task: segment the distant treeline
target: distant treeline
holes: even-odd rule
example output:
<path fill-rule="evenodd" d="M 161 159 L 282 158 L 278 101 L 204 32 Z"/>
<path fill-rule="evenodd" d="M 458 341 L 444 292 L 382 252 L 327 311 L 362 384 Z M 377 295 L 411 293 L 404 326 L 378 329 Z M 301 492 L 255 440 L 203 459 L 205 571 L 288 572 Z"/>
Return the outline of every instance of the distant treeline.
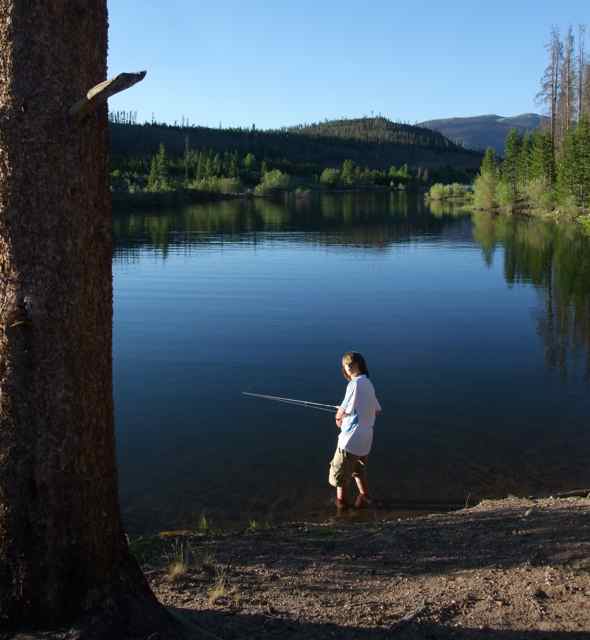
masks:
<path fill-rule="evenodd" d="M 338 166 L 322 169 L 320 164 L 293 162 L 287 159 L 260 160 L 251 152 L 242 155 L 235 149 L 218 152 L 213 149 L 193 149 L 186 145 L 183 155 L 173 155 L 161 144 L 156 153 L 149 157 L 135 156 L 114 156 L 111 177 L 113 191 L 130 193 L 175 191 L 183 189 L 227 193 L 236 193 L 251 189 L 258 194 L 263 194 L 277 189 L 387 187 L 401 190 L 417 188 L 434 180 L 445 182 L 473 180 L 473 172 L 445 167 L 430 170 L 422 167 L 411 168 L 406 164 L 397 167 L 392 165 L 384 169 L 372 169 L 347 159 Z"/>
<path fill-rule="evenodd" d="M 475 205 L 482 209 L 499 208 L 508 212 L 523 210 L 541 213 L 555 211 L 575 217 L 590 210 L 590 69 L 585 52 L 585 28 L 579 26 L 577 45 L 571 26 L 563 42 L 556 28 L 552 30 L 550 40 L 546 47 L 549 59 L 538 96 L 548 107 L 548 126 L 542 130 L 524 136 L 515 130 L 510 131 L 506 140 L 504 160 L 498 162 L 492 149 L 487 149 L 475 186 Z"/>
<path fill-rule="evenodd" d="M 337 168 L 346 160 L 352 160 L 356 165 L 382 170 L 406 164 L 411 168 L 436 169 L 446 167 L 462 170 L 477 170 L 481 161 L 481 154 L 458 147 L 438 133 L 425 129 L 392 123 L 382 118 L 340 121 L 302 128 L 262 131 L 255 129 L 232 128 L 220 129 L 195 126 L 176 126 L 159 123 L 133 124 L 136 115 L 119 112 L 111 115 L 111 145 L 114 169 L 128 158 L 150 159 L 163 143 L 170 158 L 183 158 L 187 149 L 208 149 L 216 153 L 236 152 L 242 157 L 250 152 L 262 161 L 296 168 L 295 175 L 319 175 L 326 168 Z"/>

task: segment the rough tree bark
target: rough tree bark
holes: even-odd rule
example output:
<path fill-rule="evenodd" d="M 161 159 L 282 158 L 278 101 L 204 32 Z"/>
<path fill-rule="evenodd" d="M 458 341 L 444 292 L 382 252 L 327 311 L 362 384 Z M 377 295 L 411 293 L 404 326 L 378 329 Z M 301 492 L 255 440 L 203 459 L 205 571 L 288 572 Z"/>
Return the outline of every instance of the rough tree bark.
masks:
<path fill-rule="evenodd" d="M 165 617 L 129 551 L 121 524 L 118 501 L 113 420 L 111 343 L 112 320 L 111 223 L 107 165 L 108 137 L 107 111 L 104 103 L 79 122 L 68 111 L 96 84 L 106 79 L 107 23 L 106 0 L 0 0 L 0 627 L 52 625 L 73 621 L 88 611 L 110 609 L 112 622 L 135 625 L 140 618 L 146 630 L 160 625 Z"/>

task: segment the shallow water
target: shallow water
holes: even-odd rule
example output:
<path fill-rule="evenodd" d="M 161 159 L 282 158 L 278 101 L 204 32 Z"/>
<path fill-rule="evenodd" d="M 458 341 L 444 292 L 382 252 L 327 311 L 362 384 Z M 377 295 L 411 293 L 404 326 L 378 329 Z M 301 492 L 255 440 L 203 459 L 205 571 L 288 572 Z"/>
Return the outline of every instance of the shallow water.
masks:
<path fill-rule="evenodd" d="M 114 355 L 116 417 L 122 508 L 127 527 L 133 531 L 195 526 L 203 514 L 215 524 L 324 517 L 331 512 L 327 472 L 337 434 L 330 414 L 243 397 L 242 390 L 337 404 L 346 388 L 338 367 L 341 353 L 352 348 L 365 354 L 384 412 L 377 422 L 369 469 L 371 490 L 383 503 L 380 518 L 398 510 L 428 508 L 511 494 L 540 494 L 590 486 L 588 418 L 590 414 L 590 239 L 574 229 L 442 209 L 431 211 L 419 199 L 400 194 L 342 194 L 274 202 L 261 200 L 220 202 L 167 211 L 119 213 L 115 216 L 114 284 L 115 288 Z"/>

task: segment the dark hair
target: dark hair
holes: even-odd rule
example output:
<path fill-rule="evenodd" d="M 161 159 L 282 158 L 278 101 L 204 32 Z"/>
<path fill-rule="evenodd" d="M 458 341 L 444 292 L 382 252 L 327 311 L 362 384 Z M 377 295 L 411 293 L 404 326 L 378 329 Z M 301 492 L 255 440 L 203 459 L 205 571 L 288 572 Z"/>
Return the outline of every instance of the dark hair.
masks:
<path fill-rule="evenodd" d="M 346 352 L 342 357 L 342 365 L 346 364 L 358 374 L 363 375 L 370 377 L 366 362 L 363 356 L 358 352 L 350 351 L 352 352 Z M 343 366 L 342 368 L 343 374 L 346 379 L 348 379 Z"/>

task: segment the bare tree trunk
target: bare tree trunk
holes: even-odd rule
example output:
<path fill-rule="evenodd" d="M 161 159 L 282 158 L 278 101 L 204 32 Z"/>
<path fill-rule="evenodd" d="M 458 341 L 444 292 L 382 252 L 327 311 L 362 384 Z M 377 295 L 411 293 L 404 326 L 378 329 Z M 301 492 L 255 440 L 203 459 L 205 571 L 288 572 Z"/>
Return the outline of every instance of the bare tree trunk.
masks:
<path fill-rule="evenodd" d="M 130 557 L 120 519 L 114 444 L 111 346 L 112 342 L 111 223 L 107 165 L 108 136 L 106 105 L 100 106 L 80 123 L 68 115 L 69 109 L 106 75 L 107 25 L 106 0 L 0 0 L 0 609 L 0 626 L 49 625 L 70 621 L 108 601 L 114 613 L 134 624 L 141 616 L 147 629 L 162 622 L 163 613 L 135 562 Z"/>
<path fill-rule="evenodd" d="M 572 27 L 569 27 L 563 48 L 563 54 L 561 57 L 561 67 L 559 71 L 559 88 L 558 111 L 559 124 L 558 137 L 558 146 L 561 146 L 566 135 L 572 124 L 574 117 L 575 93 L 576 80 L 575 79 L 575 67 L 574 63 L 575 45 L 573 31 Z"/>
<path fill-rule="evenodd" d="M 585 25 L 578 25 L 578 33 L 577 78 L 577 117 L 578 123 L 581 119 L 584 111 L 584 78 L 586 61 L 585 46 L 585 39 L 586 29 Z"/>
<path fill-rule="evenodd" d="M 537 96 L 538 101 L 546 104 L 549 113 L 551 138 L 554 154 L 557 146 L 558 120 L 559 74 L 563 48 L 558 29 L 553 26 L 549 41 L 545 47 L 549 55 L 549 61 L 541 81 L 541 88 Z"/>

